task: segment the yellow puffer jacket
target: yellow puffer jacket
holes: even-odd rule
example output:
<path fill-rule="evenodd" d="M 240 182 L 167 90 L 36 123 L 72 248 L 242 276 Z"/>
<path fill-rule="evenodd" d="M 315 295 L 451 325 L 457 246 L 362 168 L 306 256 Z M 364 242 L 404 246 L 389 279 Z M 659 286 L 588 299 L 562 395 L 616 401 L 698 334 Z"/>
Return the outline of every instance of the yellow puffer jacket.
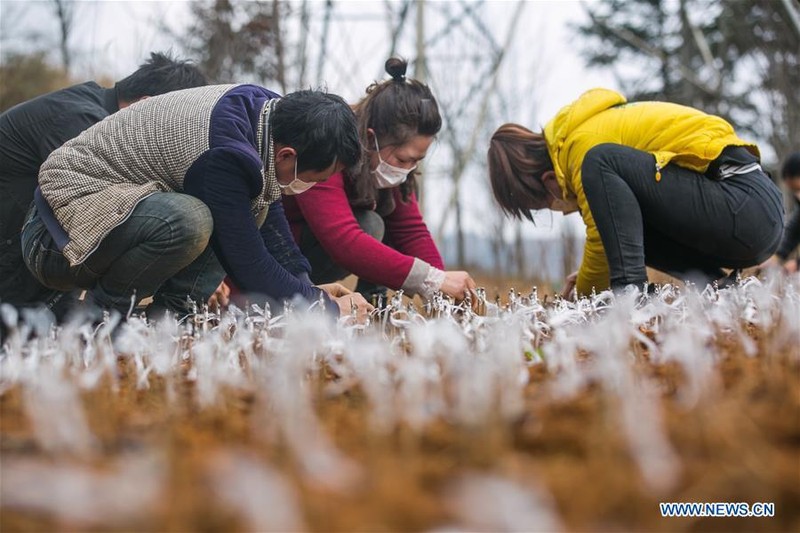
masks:
<path fill-rule="evenodd" d="M 598 292 L 609 287 L 609 269 L 601 239 L 583 191 L 581 169 L 584 156 L 592 147 L 604 143 L 616 143 L 651 153 L 654 157 L 653 179 L 661 179 L 660 169 L 670 162 L 700 172 L 705 172 L 709 164 L 728 146 L 744 146 L 758 156 L 757 146 L 737 138 L 731 125 L 724 120 L 689 107 L 663 102 L 626 103 L 626 99 L 618 93 L 607 89 L 594 89 L 584 93 L 576 101 L 560 110 L 543 130 L 557 177 L 566 200 L 576 200 L 587 228 L 583 259 L 578 273 L 577 288 L 579 294 L 588 295 L 594 287 Z"/>

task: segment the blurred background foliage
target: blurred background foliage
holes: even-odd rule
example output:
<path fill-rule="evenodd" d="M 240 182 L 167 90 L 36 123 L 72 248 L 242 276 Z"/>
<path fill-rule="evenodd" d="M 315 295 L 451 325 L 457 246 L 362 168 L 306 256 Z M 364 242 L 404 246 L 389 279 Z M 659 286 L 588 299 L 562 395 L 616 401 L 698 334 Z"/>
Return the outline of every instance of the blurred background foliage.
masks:
<path fill-rule="evenodd" d="M 536 215 L 536 226 L 506 219 L 494 205 L 488 192 L 485 145 L 496 125 L 511 121 L 538 127 L 551 118 L 542 113 L 542 86 L 555 62 L 565 62 L 564 49 L 548 48 L 544 38 L 530 42 L 547 23 L 547 2 L 494 2 L 483 0 L 396 0 L 367 4 L 337 0 L 251 1 L 237 0 L 197 0 L 188 4 L 182 17 L 150 21 L 178 55 L 194 59 L 214 83 L 248 82 L 261 84 L 284 93 L 314 85 L 359 94 L 373 78 L 364 76 L 361 63 L 401 52 L 409 61 L 409 75 L 428 83 L 436 94 L 445 120 L 433 156 L 425 163 L 420 198 L 427 220 L 448 264 L 542 282 L 557 282 L 578 265 L 582 239 L 580 222 L 547 213 Z M 570 23 L 570 46 L 585 59 L 568 68 L 579 78 L 590 72 L 608 73 L 629 100 L 666 100 L 691 106 L 728 118 L 743 135 L 760 143 L 764 164 L 776 177 L 780 162 L 800 145 L 800 2 L 794 0 L 598 0 L 581 4 L 584 22 Z M 78 22 L 99 8 L 92 3 L 51 0 L 33 3 L 0 1 L 0 111 L 40 94 L 86 80 L 75 73 L 105 51 L 81 48 Z M 366 21 L 371 34 L 345 36 L 351 50 L 344 54 L 332 43 L 350 28 L 351 19 Z M 22 22 L 35 3 L 39 10 L 33 27 Z M 101 72 L 97 82 L 110 87 L 114 80 Z M 364 43 L 380 43 L 370 50 Z"/>

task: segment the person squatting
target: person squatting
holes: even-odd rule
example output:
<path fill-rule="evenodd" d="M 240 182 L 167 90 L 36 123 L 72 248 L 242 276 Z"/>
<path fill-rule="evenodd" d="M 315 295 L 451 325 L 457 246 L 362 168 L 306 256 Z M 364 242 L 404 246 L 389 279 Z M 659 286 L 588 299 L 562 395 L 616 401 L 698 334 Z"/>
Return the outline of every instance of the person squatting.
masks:
<path fill-rule="evenodd" d="M 459 301 L 475 290 L 475 279 L 464 270 L 448 270 L 419 209 L 416 185 L 417 170 L 443 124 L 438 104 L 428 85 L 406 77 L 407 62 L 393 57 L 385 62 L 388 79 L 368 85 L 364 97 L 352 105 L 322 90 L 301 90 L 282 96 L 266 88 L 248 84 L 209 85 L 195 65 L 154 53 L 137 72 L 106 90 L 91 81 L 30 100 L 0 114 L 0 199 L 3 203 L 0 301 L 20 307 L 48 306 L 59 320 L 76 310 L 115 310 L 125 315 L 133 304 L 145 304 L 147 317 L 192 314 L 194 302 L 227 303 L 229 290 L 238 299 L 280 304 L 287 300 L 325 301 L 332 317 L 354 313 L 362 321 L 390 289 L 428 298 L 438 291 Z M 647 285 L 647 265 L 680 278 L 702 282 L 723 281 L 739 269 L 787 259 L 784 251 L 798 242 L 781 242 L 784 223 L 781 192 L 761 167 L 758 146 L 739 137 L 727 121 L 693 108 L 665 102 L 630 102 L 614 91 L 595 88 L 560 110 L 540 133 L 514 123 L 500 126 L 490 140 L 488 154 L 490 187 L 499 206 L 511 216 L 532 219 L 531 210 L 579 212 L 586 226 L 586 241 L 580 270 L 568 277 L 561 295 L 571 298 L 610 288 L 616 292 Z M 339 282 L 351 273 L 359 278 L 354 293 Z"/>

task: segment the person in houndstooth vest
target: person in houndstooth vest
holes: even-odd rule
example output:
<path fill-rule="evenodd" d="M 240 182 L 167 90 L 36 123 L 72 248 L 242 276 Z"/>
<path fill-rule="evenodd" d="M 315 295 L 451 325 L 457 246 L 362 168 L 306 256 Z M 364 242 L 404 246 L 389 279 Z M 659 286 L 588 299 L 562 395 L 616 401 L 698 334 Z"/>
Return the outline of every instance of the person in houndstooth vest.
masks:
<path fill-rule="evenodd" d="M 170 311 L 184 316 L 208 299 L 227 274 L 244 293 L 276 303 L 299 296 L 309 301 L 327 300 L 331 312 L 349 314 L 354 304 L 363 316 L 370 307 L 360 295 L 349 294 L 339 285 L 315 287 L 309 282 L 310 267 L 291 238 L 280 200 L 282 192 L 297 194 L 358 161 L 360 153 L 354 114 L 340 97 L 319 91 L 299 91 L 283 97 L 258 85 L 213 85 L 180 91 L 140 101 L 97 124 L 52 153 L 42 167 L 32 209 L 22 233 L 23 256 L 29 268 L 42 284 L 57 290 L 87 289 L 90 302 L 101 308 L 125 312 L 136 302 L 151 296 L 150 314 Z"/>
<path fill-rule="evenodd" d="M 20 239 L 23 224 L 37 186 L 40 167 L 52 151 L 106 117 L 142 99 L 176 90 L 208 85 L 205 75 L 191 62 L 176 59 L 167 54 L 155 52 L 134 72 L 118 82 L 111 88 L 104 88 L 94 82 L 83 83 L 40 96 L 17 105 L 0 115 L 0 301 L 22 308 L 44 306 L 51 308 L 58 316 L 71 298 L 64 298 L 65 293 L 43 286 L 26 268 L 23 260 Z"/>

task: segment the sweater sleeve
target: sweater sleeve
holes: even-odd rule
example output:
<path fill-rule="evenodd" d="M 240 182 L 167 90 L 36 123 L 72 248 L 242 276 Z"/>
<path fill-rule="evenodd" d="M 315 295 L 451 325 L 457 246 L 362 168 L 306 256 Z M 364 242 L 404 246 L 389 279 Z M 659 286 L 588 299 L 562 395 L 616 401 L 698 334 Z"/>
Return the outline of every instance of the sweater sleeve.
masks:
<path fill-rule="evenodd" d="M 316 300 L 323 291 L 302 281 L 287 271 L 267 249 L 251 212 L 250 199 L 260 193 L 261 183 L 257 162 L 253 163 L 234 150 L 219 148 L 208 151 L 189 171 L 184 182 L 185 191 L 203 201 L 211 212 L 214 223 L 211 243 L 219 260 L 236 285 L 245 293 L 263 294 L 280 301 L 299 295 L 310 301 Z"/>
<path fill-rule="evenodd" d="M 260 229 L 261 236 L 268 251 L 280 264 L 296 277 L 307 280 L 311 269 L 310 263 L 303 255 L 293 238 L 284 211 L 282 201 L 278 200 L 270 205 L 267 216 Z"/>
<path fill-rule="evenodd" d="M 330 178 L 294 198 L 306 224 L 334 262 L 360 278 L 395 289 L 401 288 L 411 272 L 416 258 L 401 253 L 377 240 L 362 230 L 354 215 L 346 194 L 343 175 L 338 172 Z"/>
<path fill-rule="evenodd" d="M 785 260 L 800 243 L 800 202 L 798 202 L 785 227 L 783 237 L 776 253 L 781 259 Z"/>
<path fill-rule="evenodd" d="M 386 233 L 392 244 L 398 251 L 409 256 L 417 258 L 440 270 L 444 270 L 444 264 L 442 258 L 429 230 L 422 217 L 416 195 L 412 194 L 407 202 L 402 202 L 402 195 L 399 188 L 394 188 L 392 192 L 394 197 L 396 209 L 385 218 L 386 226 Z"/>

